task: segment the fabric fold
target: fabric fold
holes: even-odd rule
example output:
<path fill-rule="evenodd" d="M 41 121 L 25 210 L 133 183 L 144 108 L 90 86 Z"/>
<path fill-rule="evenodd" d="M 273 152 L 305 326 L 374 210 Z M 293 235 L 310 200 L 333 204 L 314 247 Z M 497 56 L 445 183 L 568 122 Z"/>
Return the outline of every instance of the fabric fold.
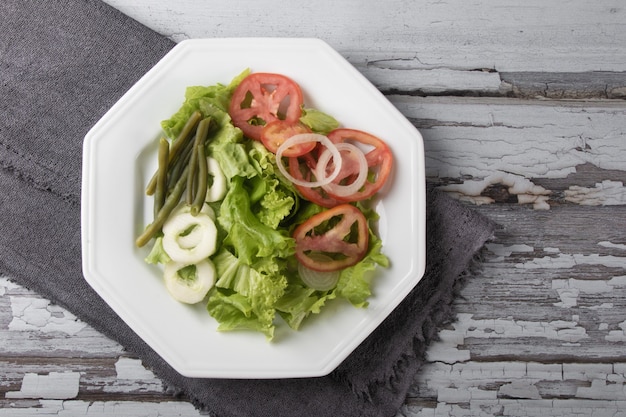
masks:
<path fill-rule="evenodd" d="M 0 274 L 36 292 L 69 310 L 79 318 L 123 346 L 162 379 L 167 392 L 187 398 L 199 408 L 216 416 L 258 416 L 287 417 L 308 414 L 318 416 L 394 416 L 401 405 L 416 373 L 423 364 L 426 348 L 443 325 L 454 319 L 453 302 L 465 277 L 469 276 L 480 249 L 493 233 L 494 225 L 482 216 L 431 187 L 427 190 L 427 268 L 424 277 L 415 289 L 392 313 L 335 371 L 326 377 L 277 380 L 235 380 L 186 378 L 177 373 L 125 324 L 84 280 L 81 267 L 80 216 L 81 163 L 83 138 L 90 128 L 135 82 L 170 50 L 174 43 L 101 2 L 92 0 L 54 0 L 43 2 L 28 0 L 5 0 L 0 5 L 0 63 L 0 209 Z"/>
<path fill-rule="evenodd" d="M 99 0 L 63 1 L 5 0 L 0 3 L 0 115 L 0 167 L 11 171 L 37 186 L 78 202 L 80 197 L 82 138 L 92 125 L 150 68 L 174 46 L 174 42 L 141 25 Z"/>

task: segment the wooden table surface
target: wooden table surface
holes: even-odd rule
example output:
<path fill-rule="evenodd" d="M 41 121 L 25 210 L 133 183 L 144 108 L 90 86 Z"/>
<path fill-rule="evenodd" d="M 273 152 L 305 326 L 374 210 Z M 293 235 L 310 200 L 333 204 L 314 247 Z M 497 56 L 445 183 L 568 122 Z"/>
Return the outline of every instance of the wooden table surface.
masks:
<path fill-rule="evenodd" d="M 342 0 L 306 2 L 166 0 L 105 1 L 175 41 L 191 38 L 253 36 L 322 37 L 377 86 L 424 135 L 427 178 L 499 224 L 495 241 L 488 245 L 483 271 L 468 282 L 456 304 L 459 319 L 440 333 L 441 340 L 429 347 L 426 366 L 419 372 L 399 416 L 626 416 L 626 116 L 626 4 L 620 0 L 520 1 L 438 0 Z M 164 394 L 159 380 L 121 347 L 45 299 L 0 277 L 0 417 L 45 415 L 74 416 L 199 416 L 191 404 Z"/>

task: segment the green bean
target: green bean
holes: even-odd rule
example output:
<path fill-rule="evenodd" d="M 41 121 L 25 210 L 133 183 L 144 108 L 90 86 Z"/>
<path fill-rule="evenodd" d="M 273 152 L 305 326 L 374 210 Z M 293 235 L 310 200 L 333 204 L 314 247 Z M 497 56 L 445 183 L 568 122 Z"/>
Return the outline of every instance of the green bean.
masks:
<path fill-rule="evenodd" d="M 211 125 L 212 121 L 211 117 L 206 117 L 199 123 L 196 132 L 196 138 L 195 145 L 197 146 L 200 144 L 205 144 L 208 137 L 209 130 Z"/>
<path fill-rule="evenodd" d="M 192 137 L 192 133 L 196 130 L 197 126 L 201 120 L 202 115 L 200 111 L 194 111 L 187 121 L 186 123 L 174 142 L 172 147 L 174 152 L 177 152 L 177 148 L 182 147 L 182 142 L 181 145 L 177 145 L 177 143 L 181 142 L 181 138 L 184 142 L 184 139 Z"/>
<path fill-rule="evenodd" d="M 176 184 L 182 172 L 188 165 L 191 153 L 192 153 L 195 141 L 188 141 L 186 148 L 180 151 L 176 159 L 170 164 L 169 181 L 168 186 L 168 190 L 172 190 Z"/>
<path fill-rule="evenodd" d="M 200 212 L 205 201 L 208 185 L 208 166 L 205 149 L 205 142 L 203 141 L 196 144 L 197 152 L 197 173 L 198 171 L 197 180 L 197 186 L 195 198 L 191 207 L 191 213 L 194 217 Z"/>
<path fill-rule="evenodd" d="M 167 188 L 169 155 L 169 142 L 163 137 L 161 137 L 159 142 L 158 155 L 158 159 L 157 178 L 154 199 L 154 216 L 156 216 L 161 209 L 165 201 Z"/>
<path fill-rule="evenodd" d="M 197 148 L 197 144 L 199 135 L 200 125 L 199 125 L 194 142 L 194 145 L 188 162 L 189 168 L 189 173 L 187 179 L 187 196 L 186 201 L 188 205 L 192 205 L 194 201 L 195 197 L 195 189 L 194 184 L 196 184 L 197 176 L 196 172 L 198 167 Z"/>
<path fill-rule="evenodd" d="M 191 170 L 189 176 L 193 175 L 194 179 L 188 181 L 188 187 L 193 187 L 190 192 L 188 188 L 188 196 L 194 196 L 188 201 L 191 206 L 191 213 L 195 216 L 201 209 L 206 196 L 208 171 L 207 166 L 205 146 L 212 119 L 208 116 L 199 123 L 196 133 L 196 137 L 194 145 L 194 152 L 191 157 L 190 164 L 193 164 L 193 174 Z"/>
<path fill-rule="evenodd" d="M 167 197 L 162 208 L 156 216 L 152 223 L 148 225 L 141 235 L 136 240 L 136 247 L 142 247 L 146 244 L 159 232 L 171 213 L 179 203 L 181 197 L 185 190 L 188 172 L 188 166 L 186 166 L 171 193 Z"/>
<path fill-rule="evenodd" d="M 173 142 L 170 150 L 169 163 L 171 164 L 173 160 L 177 158 L 180 152 L 185 149 L 187 143 L 194 135 L 191 134 L 195 131 L 197 125 L 201 119 L 202 115 L 199 111 L 194 111 L 185 124 L 177 137 Z M 157 175 L 156 172 L 146 187 L 146 194 L 151 195 L 155 192 L 156 188 Z"/>

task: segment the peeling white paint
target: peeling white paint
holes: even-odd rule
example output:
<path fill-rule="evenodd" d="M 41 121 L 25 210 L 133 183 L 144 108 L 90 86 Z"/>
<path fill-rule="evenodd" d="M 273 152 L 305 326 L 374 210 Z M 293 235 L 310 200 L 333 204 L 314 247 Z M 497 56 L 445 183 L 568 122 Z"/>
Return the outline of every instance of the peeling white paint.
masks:
<path fill-rule="evenodd" d="M 120 357 L 115 364 L 115 367 L 118 379 L 133 380 L 157 380 L 154 374 L 143 366 L 141 360 L 127 357 Z"/>
<path fill-rule="evenodd" d="M 569 308 L 577 306 L 578 298 L 580 291 L 579 289 L 571 288 L 562 289 L 564 288 L 557 288 L 557 292 L 561 301 L 557 303 L 552 304 L 558 307 Z"/>
<path fill-rule="evenodd" d="M 608 284 L 614 287 L 626 287 L 626 275 L 622 275 L 624 276 L 616 276 L 612 278 L 608 281 Z"/>
<path fill-rule="evenodd" d="M 610 255 L 606 255 L 592 254 L 588 255 L 578 254 L 564 254 L 560 253 L 555 256 L 548 256 L 537 258 L 527 262 L 514 264 L 516 268 L 529 269 L 536 269 L 540 268 L 553 269 L 563 269 L 572 268 L 578 265 L 600 265 L 608 267 L 619 268 L 626 269 L 626 257 L 621 257 Z"/>
<path fill-rule="evenodd" d="M 459 200 L 471 202 L 478 204 L 492 203 L 495 200 L 480 195 L 488 187 L 492 185 L 501 184 L 507 187 L 509 194 L 517 196 L 518 204 L 532 204 L 534 209 L 549 209 L 550 207 L 548 203 L 550 191 L 540 186 L 534 184 L 528 179 L 522 176 L 504 172 L 496 172 L 481 180 L 472 180 L 466 181 L 461 184 L 450 184 L 439 188 L 453 195 Z"/>
<path fill-rule="evenodd" d="M 457 316 L 457 321 L 451 324 L 455 330 L 444 330 L 440 333 L 445 335 L 445 332 L 459 332 L 465 338 L 473 337 L 478 338 L 496 338 L 537 337 L 568 342 L 577 342 L 588 337 L 585 329 L 577 324 L 578 316 L 573 316 L 571 321 L 558 320 L 546 322 L 539 322 L 520 320 L 515 320 L 511 317 L 498 319 L 483 319 L 477 320 L 473 319 L 473 314 L 468 314 L 462 313 Z"/>
<path fill-rule="evenodd" d="M 547 364 L 534 362 L 526 363 L 526 372 L 524 380 L 541 381 L 563 381 L 563 365 L 554 363 L 555 364 Z"/>
<path fill-rule="evenodd" d="M 495 255 L 501 257 L 508 257 L 515 253 L 531 253 L 534 251 L 534 247 L 524 244 L 507 245 L 492 243 L 488 243 L 484 246 Z"/>
<path fill-rule="evenodd" d="M 556 253 L 560 253 L 560 249 L 559 248 L 547 247 L 546 247 L 542 249 L 544 252 L 549 253 L 555 254 Z"/>
<path fill-rule="evenodd" d="M 614 372 L 614 365 L 609 363 L 565 363 L 562 365 L 563 371 L 563 380 L 575 380 L 589 382 L 595 379 L 605 379 Z"/>
<path fill-rule="evenodd" d="M 467 403 L 473 400 L 495 400 L 497 397 L 497 390 L 487 390 L 474 387 L 466 389 L 448 388 L 443 388 L 438 391 L 438 401 L 449 403 Z"/>
<path fill-rule="evenodd" d="M 9 330 L 14 331 L 40 331 L 45 333 L 54 332 L 62 332 L 71 335 L 78 333 L 88 325 L 78 319 L 70 312 L 56 305 L 51 304 L 50 301 L 42 298 L 26 296 L 11 296 L 10 300 L 13 318 L 9 325 Z"/>
<path fill-rule="evenodd" d="M 538 399 L 541 399 L 541 396 L 537 387 L 530 381 L 517 380 L 507 384 L 501 386 L 499 390 L 499 395 L 509 398 Z"/>
<path fill-rule="evenodd" d="M 144 367 L 140 359 L 125 357 L 119 357 L 115 365 L 116 377 L 116 381 L 115 385 L 107 385 L 103 387 L 103 392 L 113 392 L 117 393 L 122 392 L 128 393 L 149 392 L 163 392 L 163 382 L 158 378 L 149 370 Z"/>
<path fill-rule="evenodd" d="M 464 335 L 460 332 L 445 330 L 441 330 L 439 333 L 439 340 L 431 343 L 426 353 L 427 360 L 431 362 L 454 363 L 468 361 L 470 358 L 470 354 L 469 350 L 459 350 L 457 346 L 463 344 L 464 339 Z"/>
<path fill-rule="evenodd" d="M 456 70 L 445 68 L 421 69 L 405 69 L 401 72 L 403 76 L 401 80 L 393 77 L 397 72 L 398 68 L 385 68 L 383 63 L 378 62 L 360 69 L 363 74 L 380 90 L 420 91 L 424 93 L 439 93 L 449 91 L 465 91 L 469 90 L 496 93 L 500 91 L 503 86 L 499 74 L 494 72 Z"/>
<path fill-rule="evenodd" d="M 576 397 L 581 398 L 588 398 L 608 400 L 626 400 L 626 386 L 622 383 L 613 383 L 606 380 L 594 379 L 589 387 L 579 387 L 576 393 Z"/>
<path fill-rule="evenodd" d="M 69 399 L 74 398 L 78 395 L 79 387 L 80 373 L 76 372 L 51 372 L 46 375 L 41 375 L 33 373 L 26 373 L 23 378 L 22 385 L 19 391 L 12 391 L 6 392 L 5 397 L 19 399 L 31 398 L 56 399 Z"/>
<path fill-rule="evenodd" d="M 110 401 L 108 402 L 101 402 L 89 404 L 86 414 L 88 416 L 144 417 L 149 417 L 174 416 L 178 417 L 195 416 L 201 416 L 200 412 L 194 408 L 191 404 L 178 402 L 165 402 L 162 407 L 154 407 L 147 408 L 146 405 L 139 402 L 116 402 Z"/>
<path fill-rule="evenodd" d="M 21 287 L 11 281 L 6 277 L 0 276 L 0 296 L 2 296 L 6 294 L 8 289 L 9 290 L 16 289 Z"/>
<path fill-rule="evenodd" d="M 427 389 L 433 389 L 437 399 L 436 407 L 413 405 L 409 401 L 397 416 L 464 416 L 479 416 L 484 417 L 502 415 L 531 416 L 607 416 L 622 415 L 615 410 L 626 410 L 625 383 L 626 363 L 573 363 L 553 364 L 514 362 L 486 363 L 469 361 L 452 365 L 429 363 L 417 377 L 418 381 Z M 573 390 L 571 399 L 554 399 L 550 387 L 547 394 L 544 387 L 556 386 L 569 385 Z M 545 393 L 549 398 L 545 399 Z"/>
<path fill-rule="evenodd" d="M 621 401 L 577 400 L 546 399 L 544 400 L 531 400 L 527 401 L 509 400 L 500 400 L 499 403 L 504 407 L 500 415 L 509 416 L 542 417 L 548 415 L 552 417 L 623 417 L 626 409 L 626 402 Z M 467 417 L 478 416 L 482 414 L 472 414 Z M 478 403 L 475 407 L 479 408 Z"/>
<path fill-rule="evenodd" d="M 592 310 L 610 309 L 614 308 L 614 304 L 612 303 L 601 303 L 601 304 L 593 306 L 585 306 L 582 308 L 586 308 Z"/>
<path fill-rule="evenodd" d="M 575 289 L 585 293 L 593 294 L 608 293 L 612 292 L 616 288 L 605 281 L 595 280 L 565 279 L 554 279 L 552 282 L 552 289 Z"/>
<path fill-rule="evenodd" d="M 46 415 L 61 417 L 75 417 L 79 416 L 92 417 L 160 417 L 164 416 L 173 417 L 198 417 L 202 415 L 191 403 L 180 401 L 166 401 L 157 403 L 136 401 L 96 401 L 92 402 L 73 400 L 59 400 L 41 399 L 38 406 L 29 409 L 15 408 L 0 409 L 0 417 L 32 417 Z"/>
<path fill-rule="evenodd" d="M 590 164 L 602 169 L 624 170 L 625 153 L 623 145 L 623 133 L 615 127 L 617 118 L 623 118 L 623 109 L 603 109 L 598 111 L 556 103 L 551 106 L 527 104 L 517 101 L 517 106 L 505 105 L 497 100 L 481 99 L 471 103 L 455 98 L 428 97 L 419 101 L 414 98 L 402 96 L 389 97 L 395 106 L 409 118 L 432 121 L 423 130 L 426 153 L 426 173 L 428 177 L 449 178 L 485 178 L 498 172 L 509 172 L 529 178 L 564 178 L 576 172 L 579 165 Z"/>
<path fill-rule="evenodd" d="M 626 378 L 626 363 L 621 362 L 619 363 L 615 363 L 613 366 L 613 371 L 621 376 L 623 379 Z"/>
<path fill-rule="evenodd" d="M 605 340 L 612 342 L 626 342 L 626 321 L 623 321 L 618 325 L 621 330 L 613 330 L 609 331 L 609 334 L 605 336 Z"/>
<path fill-rule="evenodd" d="M 564 191 L 564 200 L 581 205 L 621 205 L 626 204 L 626 188 L 621 181 L 615 181 L 605 180 L 600 183 L 596 183 L 594 188 L 577 186 L 570 186 L 569 189 Z"/>
<path fill-rule="evenodd" d="M 619 249 L 624 250 L 626 250 L 626 244 L 616 244 L 609 241 L 602 241 L 597 244 L 603 247 Z"/>

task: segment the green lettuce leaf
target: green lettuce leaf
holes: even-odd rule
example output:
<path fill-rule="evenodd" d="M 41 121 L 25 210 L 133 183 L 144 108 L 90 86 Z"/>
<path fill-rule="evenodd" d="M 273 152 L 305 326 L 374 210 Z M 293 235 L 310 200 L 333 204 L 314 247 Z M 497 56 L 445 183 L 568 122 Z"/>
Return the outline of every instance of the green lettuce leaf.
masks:
<path fill-rule="evenodd" d="M 255 314 L 248 298 L 235 292 L 229 292 L 215 287 L 211 290 L 207 305 L 207 309 L 210 315 L 218 321 L 218 331 L 247 330 L 258 331 L 264 334 L 269 341 L 274 337 L 274 326 L 265 322 Z"/>
<path fill-rule="evenodd" d="M 243 262 L 227 250 L 223 250 L 212 258 L 218 278 L 215 286 L 215 290 L 210 293 L 207 308 L 209 312 L 219 323 L 219 330 L 245 329 L 262 331 L 270 340 L 273 336 L 275 326 L 274 321 L 276 314 L 275 303 L 283 296 L 287 283 L 287 278 L 279 273 L 281 267 L 272 267 L 268 268 L 262 263 L 260 269 L 256 269 Z M 276 264 L 280 263 L 279 259 Z"/>
<path fill-rule="evenodd" d="M 204 117 L 207 117 L 206 108 L 201 108 L 200 103 L 209 103 L 214 107 L 222 111 L 227 113 L 230 100 L 235 89 L 240 82 L 244 78 L 250 73 L 250 69 L 246 69 L 232 80 L 227 86 L 219 83 L 209 86 L 191 86 L 186 89 L 184 102 L 177 112 L 168 119 L 161 122 L 161 126 L 165 134 L 171 139 L 176 138 L 191 115 L 194 111 L 199 110 L 202 112 Z"/>
<path fill-rule="evenodd" d="M 288 325 L 294 330 L 298 330 L 304 320 L 311 314 L 319 314 L 323 306 L 330 300 L 336 298 L 336 291 L 320 292 L 298 283 L 292 283 L 287 288 L 282 298 L 277 301 L 276 308 L 279 314 Z"/>
<path fill-rule="evenodd" d="M 274 229 L 278 228 L 284 220 L 291 217 L 295 212 L 299 204 L 299 197 L 293 185 L 281 175 L 275 164 L 275 155 L 267 150 L 260 142 L 255 141 L 251 143 L 249 153 L 250 161 L 257 171 L 258 175 L 254 181 L 247 183 L 252 186 L 249 188 L 251 201 L 255 205 L 254 210 L 257 216 L 262 223 Z"/>
<path fill-rule="evenodd" d="M 260 258 L 267 257 L 287 258 L 295 253 L 295 241 L 283 230 L 277 230 L 262 223 L 252 211 L 249 195 L 243 184 L 243 178 L 236 177 L 231 180 L 230 188 L 220 207 L 218 222 L 228 233 L 222 245 L 227 247 L 241 260 L 249 265 L 254 265 Z"/>
<path fill-rule="evenodd" d="M 163 248 L 162 242 L 163 238 L 162 236 L 156 237 L 152 248 L 150 252 L 146 258 L 145 257 L 145 262 L 151 264 L 165 264 L 171 261 L 171 259 L 168 255 Z"/>
<path fill-rule="evenodd" d="M 302 108 L 302 114 L 300 121 L 307 126 L 314 132 L 326 135 L 333 130 L 339 127 L 339 123 L 336 119 L 329 115 L 318 110 L 314 109 L 306 108 Z"/>
<path fill-rule="evenodd" d="M 371 296 L 371 281 L 373 277 L 372 273 L 378 266 L 389 267 L 389 258 L 381 252 L 382 248 L 382 241 L 370 229 L 369 238 L 369 247 L 368 252 L 362 261 L 351 267 L 342 270 L 336 288 L 337 296 L 346 299 L 356 307 L 367 307 L 368 303 L 367 299 Z"/>

